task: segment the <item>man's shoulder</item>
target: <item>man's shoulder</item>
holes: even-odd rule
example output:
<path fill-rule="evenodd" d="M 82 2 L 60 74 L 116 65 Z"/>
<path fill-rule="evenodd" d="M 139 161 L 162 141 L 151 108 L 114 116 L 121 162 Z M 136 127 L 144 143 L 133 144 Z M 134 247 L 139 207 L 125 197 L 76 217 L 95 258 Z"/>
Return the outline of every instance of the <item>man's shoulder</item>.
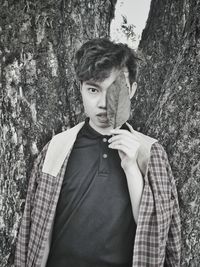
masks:
<path fill-rule="evenodd" d="M 52 144 L 52 143 L 57 142 L 55 143 L 60 142 L 58 143 L 62 142 L 63 137 L 66 141 L 66 137 L 67 137 L 74 134 L 82 127 L 83 123 L 81 123 L 83 122 L 79 123 L 71 128 L 66 129 L 66 130 L 56 134 L 53 136 L 52 137 L 43 147 L 39 154 L 40 156 L 42 153 L 43 157 L 47 152 L 49 148 Z"/>
<path fill-rule="evenodd" d="M 147 134 L 145 134 L 136 130 L 133 129 L 131 125 L 127 123 L 127 124 L 131 130 L 131 131 L 138 139 L 142 144 L 142 146 L 147 146 L 150 150 L 151 154 L 153 153 L 157 154 L 161 156 L 165 156 L 166 154 L 165 148 L 164 147 L 159 140 Z"/>
<path fill-rule="evenodd" d="M 81 129 L 84 124 L 84 122 L 81 122 L 77 124 L 71 128 L 68 129 L 53 136 L 51 140 L 50 141 L 50 142 L 54 140 L 58 140 L 62 138 L 62 137 L 66 137 L 67 136 L 77 134 L 80 129 Z"/>
<path fill-rule="evenodd" d="M 45 158 L 42 171 L 50 174 L 54 176 L 56 176 L 58 173 L 66 156 L 70 151 L 75 141 L 77 135 L 80 130 L 83 126 L 85 122 L 82 122 L 71 128 L 56 135 L 50 140 L 47 152 Z"/>
<path fill-rule="evenodd" d="M 158 140 L 148 135 L 142 133 L 134 129 L 133 128 L 129 123 L 126 123 L 126 124 L 128 127 L 131 133 L 135 134 L 134 135 L 138 140 L 138 141 L 143 143 L 147 145 L 149 144 L 151 145 L 156 142 L 158 141 Z"/>
<path fill-rule="evenodd" d="M 152 143 L 151 151 L 151 155 L 154 156 L 159 157 L 163 160 L 167 160 L 167 154 L 165 149 L 163 145 L 158 141 L 156 142 L 153 144 Z"/>
<path fill-rule="evenodd" d="M 157 139 L 151 137 L 135 130 L 133 128 L 129 123 L 126 123 L 126 124 L 130 131 L 134 136 L 137 141 L 138 141 L 140 146 L 139 147 L 137 160 L 139 167 L 140 170 L 144 176 L 147 170 L 148 164 L 151 154 L 151 150 L 154 143 L 158 142 Z"/>

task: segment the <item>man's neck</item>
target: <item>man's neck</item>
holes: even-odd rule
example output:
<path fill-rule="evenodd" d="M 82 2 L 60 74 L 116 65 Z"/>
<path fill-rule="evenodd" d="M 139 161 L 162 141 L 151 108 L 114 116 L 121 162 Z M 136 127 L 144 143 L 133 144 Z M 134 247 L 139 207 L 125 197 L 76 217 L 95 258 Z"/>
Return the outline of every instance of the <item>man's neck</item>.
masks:
<path fill-rule="evenodd" d="M 97 132 L 103 135 L 111 135 L 110 130 L 113 129 L 112 126 L 104 128 L 99 127 L 93 124 L 93 123 L 90 119 L 89 122 L 90 127 L 91 127 Z"/>

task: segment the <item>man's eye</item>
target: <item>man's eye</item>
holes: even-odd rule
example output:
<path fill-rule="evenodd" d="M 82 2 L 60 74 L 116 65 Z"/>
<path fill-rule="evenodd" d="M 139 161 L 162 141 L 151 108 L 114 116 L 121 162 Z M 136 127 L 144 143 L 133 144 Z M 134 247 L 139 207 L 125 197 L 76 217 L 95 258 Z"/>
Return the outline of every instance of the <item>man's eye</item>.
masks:
<path fill-rule="evenodd" d="M 88 91 L 91 93 L 97 93 L 99 91 L 95 88 L 88 88 Z"/>

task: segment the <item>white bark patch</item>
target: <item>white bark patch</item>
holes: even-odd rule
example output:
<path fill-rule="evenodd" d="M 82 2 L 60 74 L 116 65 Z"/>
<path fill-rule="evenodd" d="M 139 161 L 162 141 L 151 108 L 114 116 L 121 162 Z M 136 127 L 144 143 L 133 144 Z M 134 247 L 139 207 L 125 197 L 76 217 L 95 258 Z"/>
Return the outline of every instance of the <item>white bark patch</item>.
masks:
<path fill-rule="evenodd" d="M 58 68 L 58 63 L 56 55 L 54 53 L 53 46 L 51 42 L 49 42 L 48 45 L 49 49 L 48 50 L 48 63 L 50 70 L 51 68 L 52 77 L 56 77 L 58 76 L 57 72 Z"/>
<path fill-rule="evenodd" d="M 2 129 L 3 139 L 3 140 L 7 140 L 7 134 L 9 130 L 7 126 L 8 125 L 3 125 Z M 3 142 L 3 144 L 4 144 L 4 143 Z"/>
<path fill-rule="evenodd" d="M 35 155 L 39 153 L 36 142 L 33 142 L 31 146 L 31 149 L 32 155 Z"/>
<path fill-rule="evenodd" d="M 35 123 L 37 120 L 37 116 L 36 103 L 31 103 L 30 106 L 31 111 L 32 115 L 32 118 Z"/>
<path fill-rule="evenodd" d="M 36 35 L 37 33 L 37 45 L 39 45 L 41 43 L 45 36 L 45 30 L 46 20 L 44 17 L 41 23 L 40 23 L 37 21 L 41 18 L 40 17 L 39 15 L 36 22 L 38 22 L 37 25 L 38 25 L 38 29 Z"/>
<path fill-rule="evenodd" d="M 19 94 L 22 99 L 24 97 L 23 92 L 23 90 L 21 86 L 19 88 Z"/>

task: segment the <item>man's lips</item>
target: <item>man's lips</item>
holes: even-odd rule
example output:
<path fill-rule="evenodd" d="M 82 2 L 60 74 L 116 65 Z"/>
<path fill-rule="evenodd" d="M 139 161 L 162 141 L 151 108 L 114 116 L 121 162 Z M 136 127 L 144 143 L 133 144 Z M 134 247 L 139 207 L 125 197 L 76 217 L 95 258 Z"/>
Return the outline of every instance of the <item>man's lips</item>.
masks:
<path fill-rule="evenodd" d="M 103 117 L 107 117 L 107 113 L 99 113 L 95 116 Z"/>

